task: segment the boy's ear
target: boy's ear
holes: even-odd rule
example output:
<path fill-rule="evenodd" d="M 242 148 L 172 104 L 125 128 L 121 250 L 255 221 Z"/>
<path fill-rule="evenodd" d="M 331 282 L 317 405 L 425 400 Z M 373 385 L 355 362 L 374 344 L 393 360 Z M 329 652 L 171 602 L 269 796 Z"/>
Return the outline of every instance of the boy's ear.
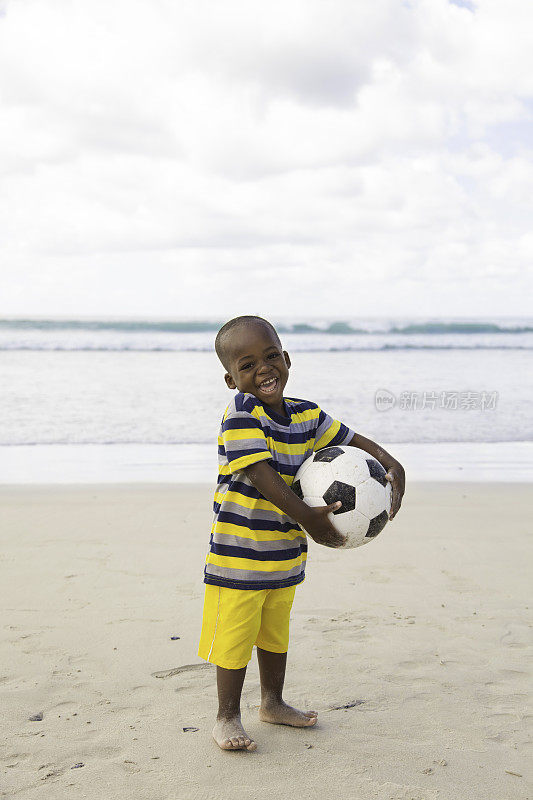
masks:
<path fill-rule="evenodd" d="M 284 357 L 288 368 L 292 367 L 291 366 L 291 363 L 289 355 L 286 351 L 283 351 Z"/>
<path fill-rule="evenodd" d="M 224 376 L 225 381 L 228 387 L 228 388 L 233 389 L 237 388 L 234 380 L 230 373 L 226 373 Z"/>

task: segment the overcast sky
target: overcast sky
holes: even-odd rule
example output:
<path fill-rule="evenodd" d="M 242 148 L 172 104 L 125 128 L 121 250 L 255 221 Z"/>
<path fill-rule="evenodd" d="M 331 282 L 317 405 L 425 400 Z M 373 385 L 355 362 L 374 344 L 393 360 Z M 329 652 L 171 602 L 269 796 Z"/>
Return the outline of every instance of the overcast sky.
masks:
<path fill-rule="evenodd" d="M 522 316 L 531 312 L 533 243 L 533 3 L 523 0 L 229 0 L 0 0 L 0 315 L 20 316 L 218 317 L 254 312 L 266 316 Z"/>

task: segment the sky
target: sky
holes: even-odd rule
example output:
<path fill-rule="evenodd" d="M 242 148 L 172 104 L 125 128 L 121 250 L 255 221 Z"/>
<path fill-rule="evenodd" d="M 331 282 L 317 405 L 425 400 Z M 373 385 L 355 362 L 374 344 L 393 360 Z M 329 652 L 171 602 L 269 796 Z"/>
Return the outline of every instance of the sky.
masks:
<path fill-rule="evenodd" d="M 281 317 L 478 317 L 531 315 L 533 243 L 533 5 L 525 0 L 260 0 L 0 0 L 0 316 L 49 317 L 229 318 L 241 314 Z"/>

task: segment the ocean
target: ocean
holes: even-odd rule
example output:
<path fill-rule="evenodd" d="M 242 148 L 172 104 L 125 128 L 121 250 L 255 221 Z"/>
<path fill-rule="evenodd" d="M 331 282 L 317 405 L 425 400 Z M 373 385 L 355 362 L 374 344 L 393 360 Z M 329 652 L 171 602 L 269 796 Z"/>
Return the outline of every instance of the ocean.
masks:
<path fill-rule="evenodd" d="M 221 416 L 233 393 L 227 387 L 213 345 L 216 332 L 225 320 L 68 320 L 4 319 L 0 323 L 0 484 L 157 481 L 168 483 L 188 481 L 215 483 L 217 471 L 217 437 Z M 533 480 L 533 420 L 530 408 L 533 385 L 533 319 L 281 319 L 271 318 L 292 361 L 286 396 L 311 400 L 358 432 L 382 444 L 405 465 L 408 476 L 417 480 Z"/>

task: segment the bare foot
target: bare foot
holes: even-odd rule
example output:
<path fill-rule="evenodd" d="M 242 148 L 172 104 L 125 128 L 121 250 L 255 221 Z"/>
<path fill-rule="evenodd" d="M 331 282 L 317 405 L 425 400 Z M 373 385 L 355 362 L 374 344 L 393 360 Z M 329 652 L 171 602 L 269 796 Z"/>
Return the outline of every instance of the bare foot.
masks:
<path fill-rule="evenodd" d="M 261 705 L 259 712 L 259 716 L 262 721 L 272 723 L 289 725 L 297 727 L 307 727 L 315 725 L 317 721 L 317 711 L 311 711 L 304 712 L 287 705 L 282 701 L 280 702 Z"/>
<path fill-rule="evenodd" d="M 243 749 L 250 750 L 255 750 L 257 746 L 255 742 L 247 735 L 242 726 L 240 716 L 229 719 L 222 718 L 217 720 L 212 733 L 213 737 L 216 742 L 222 749 L 231 750 Z"/>

